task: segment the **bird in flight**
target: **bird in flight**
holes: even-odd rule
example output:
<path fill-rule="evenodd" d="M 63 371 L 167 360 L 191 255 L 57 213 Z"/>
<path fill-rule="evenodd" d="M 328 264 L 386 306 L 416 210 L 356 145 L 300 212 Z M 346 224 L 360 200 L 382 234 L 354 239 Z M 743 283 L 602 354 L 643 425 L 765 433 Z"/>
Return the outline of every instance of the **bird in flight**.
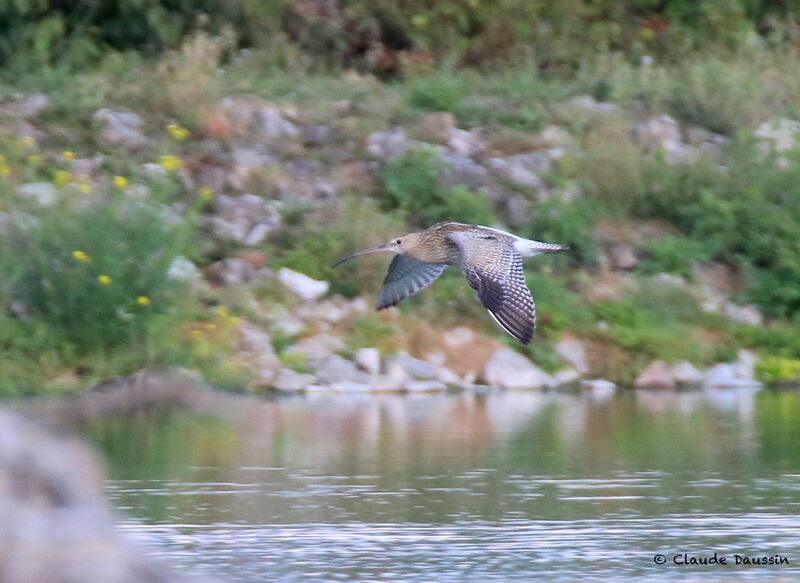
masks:
<path fill-rule="evenodd" d="M 500 326 L 509 334 L 523 344 L 529 343 L 534 335 L 536 320 L 535 304 L 524 278 L 523 257 L 566 250 L 565 246 L 527 239 L 489 227 L 451 222 L 440 222 L 423 231 L 394 238 L 382 245 L 358 251 L 338 261 L 332 268 L 352 258 L 370 253 L 389 252 L 396 254 L 389 267 L 377 306 L 380 310 L 396 305 L 430 284 L 450 265 L 460 267 L 468 282 L 476 291 L 482 303 Z"/>

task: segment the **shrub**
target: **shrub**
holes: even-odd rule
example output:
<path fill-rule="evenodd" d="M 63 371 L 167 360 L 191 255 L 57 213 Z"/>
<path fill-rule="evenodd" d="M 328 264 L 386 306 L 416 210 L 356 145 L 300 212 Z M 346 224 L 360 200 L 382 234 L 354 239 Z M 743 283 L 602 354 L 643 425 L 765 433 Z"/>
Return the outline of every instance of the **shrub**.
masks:
<path fill-rule="evenodd" d="M 800 359 L 793 359 L 782 357 L 766 357 L 757 362 L 755 368 L 756 378 L 761 381 L 769 383 L 782 382 L 796 382 L 800 381 Z"/>
<path fill-rule="evenodd" d="M 671 235 L 667 235 L 657 240 L 647 243 L 643 246 L 646 256 L 640 267 L 641 271 L 646 274 L 661 272 L 677 273 L 688 280 L 693 279 L 692 262 L 708 260 L 709 252 L 701 242 Z"/>
<path fill-rule="evenodd" d="M 42 339 L 44 345 L 77 354 L 143 341 L 152 319 L 169 311 L 181 301 L 179 285 L 167 276 L 169 266 L 176 257 L 186 250 L 191 225 L 180 228 L 166 224 L 161 207 L 143 202 L 131 203 L 95 203 L 83 209 L 63 200 L 59 205 L 39 216 L 35 225 L 19 226 L 5 240 L 6 253 L 0 256 L 3 271 L 14 275 L 6 289 L 7 295 L 0 298 L 7 310 L 12 301 L 23 302 L 32 321 L 46 326 L 47 337 Z"/>
<path fill-rule="evenodd" d="M 458 78 L 445 76 L 435 76 L 417 80 L 411 84 L 408 102 L 412 107 L 430 111 L 443 111 L 454 112 L 463 98 L 463 88 L 462 83 Z"/>
<path fill-rule="evenodd" d="M 597 252 L 593 234 L 594 221 L 604 213 L 603 205 L 597 200 L 586 198 L 579 198 L 573 201 L 567 201 L 555 198 L 538 205 L 532 214 L 528 223 L 521 231 L 522 235 L 529 238 L 570 246 L 568 251 L 557 255 L 553 260 L 556 265 L 575 266 L 593 266 L 596 262 Z"/>
<path fill-rule="evenodd" d="M 496 220 L 488 200 L 480 193 L 472 191 L 460 185 L 449 189 L 442 187 L 439 181 L 439 174 L 441 163 L 436 152 L 430 149 L 420 148 L 412 150 L 390 162 L 384 167 L 380 175 L 382 186 L 382 202 L 386 208 L 400 210 L 415 226 L 426 227 L 437 222 L 449 220 L 460 222 L 491 225 Z"/>

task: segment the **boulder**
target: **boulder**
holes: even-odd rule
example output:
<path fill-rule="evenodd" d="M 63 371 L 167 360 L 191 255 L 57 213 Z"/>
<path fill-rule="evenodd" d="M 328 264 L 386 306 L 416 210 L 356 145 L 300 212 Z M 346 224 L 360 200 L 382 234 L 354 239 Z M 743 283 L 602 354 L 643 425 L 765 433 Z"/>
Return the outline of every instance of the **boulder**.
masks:
<path fill-rule="evenodd" d="M 599 391 L 601 392 L 612 391 L 616 389 L 617 385 L 614 383 L 605 379 L 589 379 L 581 381 L 580 385 L 582 389 L 593 391 Z"/>
<path fill-rule="evenodd" d="M 322 333 L 306 338 L 287 348 L 283 353 L 290 354 L 304 354 L 310 363 L 321 361 L 335 352 L 345 349 L 345 344 L 341 339 Z"/>
<path fill-rule="evenodd" d="M 320 382 L 324 384 L 331 384 L 339 382 L 354 382 L 365 383 L 369 381 L 369 376 L 358 368 L 354 363 L 336 354 L 327 357 L 315 365 L 313 372 Z"/>
<path fill-rule="evenodd" d="M 355 362 L 360 368 L 372 376 L 376 376 L 380 374 L 381 364 L 381 356 L 379 350 L 376 348 L 363 348 L 356 351 L 355 356 Z"/>
<path fill-rule="evenodd" d="M 107 108 L 103 108 L 94 113 L 92 117 L 93 122 L 101 126 L 101 138 L 109 143 L 133 149 L 137 149 L 147 145 L 150 141 L 140 130 L 144 123 L 142 118 L 137 114 L 130 112 L 118 112 Z"/>
<path fill-rule="evenodd" d="M 752 304 L 742 305 L 738 305 L 731 302 L 725 302 L 722 306 L 722 314 L 729 319 L 738 322 L 755 326 L 761 326 L 764 322 L 764 317 L 759 307 Z"/>
<path fill-rule="evenodd" d="M 280 391 L 295 392 L 305 390 L 307 387 L 315 382 L 314 376 L 297 372 L 291 369 L 285 368 L 281 368 L 272 382 L 272 388 Z"/>
<path fill-rule="evenodd" d="M 750 378 L 743 378 L 738 374 L 741 372 L 739 366 L 734 363 L 718 363 L 706 371 L 704 375 L 704 386 L 714 388 L 731 388 L 760 386 L 760 383 Z"/>
<path fill-rule="evenodd" d="M 260 385 L 270 384 L 280 368 L 280 362 L 272 346 L 270 338 L 266 331 L 247 321 L 240 321 L 238 328 L 238 341 L 237 348 L 239 358 L 253 369 L 256 375 L 257 381 Z"/>
<path fill-rule="evenodd" d="M 764 145 L 763 150 L 778 153 L 788 152 L 794 148 L 800 135 L 800 122 L 796 120 L 785 118 L 777 118 L 772 120 L 766 121 L 759 125 L 755 132 L 755 136 L 761 140 Z"/>
<path fill-rule="evenodd" d="M 329 282 L 316 280 L 296 271 L 284 267 L 279 270 L 278 277 L 282 284 L 301 299 L 305 301 L 314 301 L 326 294 L 330 286 Z"/>
<path fill-rule="evenodd" d="M 674 388 L 676 383 L 672 369 L 667 363 L 662 360 L 654 360 L 639 375 L 634 382 L 635 388 L 660 389 L 670 389 Z"/>
<path fill-rule="evenodd" d="M 215 204 L 214 213 L 208 220 L 215 236 L 223 241 L 229 241 L 246 246 L 254 246 L 263 242 L 275 231 L 281 226 L 281 215 L 273 204 L 257 196 L 249 194 L 234 197 L 220 195 L 215 198 Z"/>
<path fill-rule="evenodd" d="M 672 366 L 672 375 L 676 383 L 686 385 L 695 384 L 699 384 L 703 382 L 703 373 L 688 361 L 684 360 L 676 363 Z"/>
<path fill-rule="evenodd" d="M 404 154 L 410 146 L 410 142 L 407 137 L 405 131 L 402 127 L 398 127 L 389 131 L 381 131 L 375 132 L 369 136 L 366 141 L 366 150 L 372 157 L 383 162 L 387 162 Z"/>
<path fill-rule="evenodd" d="M 402 368 L 407 374 L 410 377 L 417 380 L 430 380 L 435 378 L 436 374 L 436 367 L 432 364 L 426 361 L 414 358 L 404 354 L 396 356 L 394 362 Z"/>
<path fill-rule="evenodd" d="M 553 376 L 555 382 L 555 386 L 559 386 L 572 385 L 580 381 L 582 374 L 577 370 L 571 367 L 564 369 L 558 370 Z"/>
<path fill-rule="evenodd" d="M 537 151 L 532 153 L 520 154 L 499 158 L 491 158 L 486 161 L 486 165 L 495 175 L 516 185 L 530 188 L 539 189 L 544 187 L 544 182 L 539 174 L 550 170 L 553 162 L 546 152 Z"/>
<path fill-rule="evenodd" d="M 46 109 L 49 105 L 50 101 L 48 95 L 37 93 L 19 97 L 19 98 L 0 104 L 0 116 L 21 119 L 26 119 L 34 117 Z"/>
<path fill-rule="evenodd" d="M 19 187 L 19 194 L 34 201 L 38 206 L 51 206 L 57 201 L 57 189 L 55 185 L 49 182 L 36 182 L 34 183 L 26 183 Z"/>
<path fill-rule="evenodd" d="M 580 374 L 586 374 L 589 370 L 586 354 L 586 350 L 582 342 L 573 336 L 563 336 L 554 347 L 557 354 L 563 361 L 570 365 Z"/>
<path fill-rule="evenodd" d="M 114 525 L 112 512 L 104 497 L 104 478 L 101 464 L 87 446 L 71 438 L 52 436 L 20 416 L 0 410 L 0 579 L 5 583 L 157 583 L 196 580 L 177 572 L 165 572 L 164 567 L 153 562 L 146 552 L 125 539 Z"/>
<path fill-rule="evenodd" d="M 495 352 L 486 365 L 484 372 L 485 379 L 488 384 L 508 389 L 537 389 L 555 385 L 553 378 L 532 363 L 524 356 L 508 348 L 504 348 Z"/>

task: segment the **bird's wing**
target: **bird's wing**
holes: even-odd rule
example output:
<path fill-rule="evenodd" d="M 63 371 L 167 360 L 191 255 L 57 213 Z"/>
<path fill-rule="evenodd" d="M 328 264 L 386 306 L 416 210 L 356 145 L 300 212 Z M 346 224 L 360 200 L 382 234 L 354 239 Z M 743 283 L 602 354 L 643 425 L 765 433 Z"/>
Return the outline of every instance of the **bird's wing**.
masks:
<path fill-rule="evenodd" d="M 528 344 L 534 335 L 536 320 L 535 304 L 531 293 L 526 284 L 523 268 L 523 256 L 513 248 L 511 242 L 502 237 L 488 233 L 474 234 L 476 233 L 451 233 L 450 238 L 461 250 L 461 268 L 469 284 L 476 290 L 481 301 L 498 323 L 512 336 L 524 344 Z"/>
<path fill-rule="evenodd" d="M 429 264 L 420 262 L 406 255 L 396 255 L 390 265 L 384 281 L 377 308 L 379 310 L 396 305 L 417 292 L 431 283 L 442 273 L 446 266 L 445 264 Z"/>

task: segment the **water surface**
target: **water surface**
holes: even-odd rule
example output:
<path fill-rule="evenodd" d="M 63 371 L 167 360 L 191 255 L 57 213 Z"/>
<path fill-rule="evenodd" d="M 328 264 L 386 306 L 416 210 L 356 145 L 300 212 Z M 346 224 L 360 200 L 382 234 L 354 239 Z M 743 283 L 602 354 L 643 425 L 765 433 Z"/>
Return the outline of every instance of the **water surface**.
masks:
<path fill-rule="evenodd" d="M 545 580 L 624 581 L 788 581 L 800 578 L 800 393 L 721 389 L 714 392 L 623 392 L 607 395 L 499 391 L 435 395 L 322 395 L 274 400 L 239 398 L 213 419 L 180 411 L 98 422 L 84 431 L 109 458 L 109 494 L 124 516 L 122 528 L 151 548 L 196 572 L 218 574 L 231 581 L 490 582 Z M 788 565 L 747 566 L 734 564 L 734 555 L 787 557 Z M 728 559 L 729 565 L 677 566 L 674 555 L 707 559 L 715 554 Z M 666 556 L 666 565 L 653 564 L 656 553 Z"/>

